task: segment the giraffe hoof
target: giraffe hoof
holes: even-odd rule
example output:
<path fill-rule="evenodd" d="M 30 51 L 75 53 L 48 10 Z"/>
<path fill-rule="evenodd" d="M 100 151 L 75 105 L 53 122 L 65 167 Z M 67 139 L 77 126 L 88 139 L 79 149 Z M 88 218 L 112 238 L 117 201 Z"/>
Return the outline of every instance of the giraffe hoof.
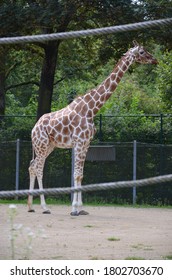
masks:
<path fill-rule="evenodd" d="M 79 216 L 79 213 L 76 211 L 72 212 L 69 214 L 72 216 Z"/>
<path fill-rule="evenodd" d="M 51 214 L 51 211 L 50 210 L 47 210 L 43 211 L 43 214 Z"/>
<path fill-rule="evenodd" d="M 83 210 L 82 210 L 77 214 L 80 215 L 89 215 L 89 213 L 87 211 Z"/>
<path fill-rule="evenodd" d="M 33 209 L 28 210 L 29 213 L 34 213 L 36 211 Z"/>

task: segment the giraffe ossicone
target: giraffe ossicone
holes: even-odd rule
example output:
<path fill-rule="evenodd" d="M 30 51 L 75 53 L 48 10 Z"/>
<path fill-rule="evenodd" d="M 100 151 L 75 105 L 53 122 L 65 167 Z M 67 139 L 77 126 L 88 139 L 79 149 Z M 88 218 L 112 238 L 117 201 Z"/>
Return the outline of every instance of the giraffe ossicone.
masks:
<path fill-rule="evenodd" d="M 134 47 L 129 49 L 122 57 L 108 77 L 98 86 L 96 88 L 89 91 L 84 95 L 76 98 L 67 106 L 61 110 L 43 115 L 35 125 L 32 131 L 32 138 L 33 156 L 29 166 L 30 182 L 30 190 L 34 189 L 35 180 L 37 177 L 39 188 L 43 190 L 43 172 L 45 161 L 49 154 L 56 148 L 73 148 L 75 156 L 74 165 L 74 187 L 76 188 L 81 186 L 83 175 L 83 170 L 87 151 L 95 133 L 94 118 L 97 113 L 104 104 L 110 97 L 116 88 L 124 74 L 133 62 L 138 62 L 142 64 L 157 64 L 157 61 L 154 57 L 135 41 L 134 42 Z M 73 196 L 72 209 L 71 215 L 75 216 L 88 214 L 86 211 L 82 210 L 82 192 L 75 192 Z M 41 205 L 45 214 L 50 213 L 50 210 L 47 208 L 44 195 L 40 195 L 41 201 Z M 35 212 L 32 207 L 33 199 L 32 195 L 28 195 L 28 202 L 29 212 Z"/>

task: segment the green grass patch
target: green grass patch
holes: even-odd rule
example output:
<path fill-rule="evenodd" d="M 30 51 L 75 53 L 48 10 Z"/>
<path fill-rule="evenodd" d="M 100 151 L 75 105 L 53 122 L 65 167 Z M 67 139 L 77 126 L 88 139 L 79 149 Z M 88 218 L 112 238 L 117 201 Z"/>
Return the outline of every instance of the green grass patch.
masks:
<path fill-rule="evenodd" d="M 124 259 L 126 260 L 146 260 L 144 258 L 135 256 L 130 256 L 126 258 Z"/>
<path fill-rule="evenodd" d="M 137 243 L 139 244 L 133 245 L 132 244 L 131 248 L 139 250 L 152 251 L 153 250 L 151 246 L 142 244 L 141 243 Z"/>
<path fill-rule="evenodd" d="M 106 240 L 111 241 L 120 241 L 120 238 L 112 237 L 110 237 Z"/>
<path fill-rule="evenodd" d="M 91 228 L 95 226 L 91 225 L 86 225 L 83 227 L 87 228 Z"/>
<path fill-rule="evenodd" d="M 61 198 L 57 199 L 53 198 L 49 197 L 51 198 L 46 198 L 46 203 L 49 205 L 71 205 L 71 200 L 69 199 L 59 199 Z M 0 199 L 0 204 L 27 204 L 27 199 L 24 199 L 21 198 L 17 199 Z M 34 198 L 33 199 L 33 204 L 39 205 L 40 203 L 40 198 L 38 197 Z"/>
<path fill-rule="evenodd" d="M 172 260 L 172 255 L 168 255 L 166 256 L 162 257 L 166 260 Z"/>
<path fill-rule="evenodd" d="M 96 256 L 92 256 L 91 255 L 90 260 L 98 260 L 100 259 Z"/>
<path fill-rule="evenodd" d="M 140 205 L 136 204 L 135 205 L 131 204 L 114 204 L 110 203 L 96 202 L 95 200 L 92 202 L 86 202 L 83 204 L 89 206 L 93 206 L 116 207 L 121 207 L 140 208 L 151 208 L 172 209 L 172 205 L 163 205 L 159 206 L 153 205 L 144 204 Z M 51 197 L 47 197 L 46 199 L 46 203 L 49 205 L 67 205 L 67 206 L 71 205 L 71 202 L 70 195 L 65 195 L 62 197 L 57 198 Z M 0 204 L 27 204 L 27 198 L 23 199 L 24 198 L 20 198 L 18 199 L 0 199 Z M 37 197 L 33 199 L 33 203 L 36 204 L 40 204 L 40 200 L 39 197 Z"/>

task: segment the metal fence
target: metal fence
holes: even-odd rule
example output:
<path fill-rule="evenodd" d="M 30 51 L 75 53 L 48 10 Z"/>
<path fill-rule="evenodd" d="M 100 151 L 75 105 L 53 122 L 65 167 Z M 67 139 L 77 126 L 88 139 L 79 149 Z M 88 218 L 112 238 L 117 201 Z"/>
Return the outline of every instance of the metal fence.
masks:
<path fill-rule="evenodd" d="M 103 115 L 101 114 L 96 118 L 97 132 L 98 130 L 97 137 L 100 141 L 115 141 L 113 142 L 121 141 L 123 142 L 132 141 L 135 139 L 140 142 L 152 143 L 161 144 L 172 144 L 172 114 L 154 114 L 132 115 Z"/>
<path fill-rule="evenodd" d="M 100 183 L 105 182 L 120 181 L 147 178 L 167 174 L 171 174 L 172 166 L 172 145 L 152 144 L 135 142 L 120 143 L 111 143 L 115 150 L 115 161 L 86 161 L 84 171 L 84 177 L 83 184 Z M 29 178 L 28 167 L 32 156 L 31 149 L 31 141 L 16 140 L 18 141 L 0 142 L 0 190 L 28 189 L 29 185 Z M 94 201 L 108 203 L 131 203 L 136 200 L 137 203 L 161 204 L 172 205 L 172 190 L 170 182 L 156 187 L 145 187 L 145 188 L 132 191 L 131 189 L 99 191 L 92 193 L 84 194 L 84 199 L 87 201 Z M 69 187 L 71 184 L 72 155 L 71 150 L 56 149 L 48 158 L 45 165 L 44 176 L 44 188 L 63 187 Z"/>
<path fill-rule="evenodd" d="M 95 137 L 95 141 L 102 142 L 129 142 L 135 139 L 140 142 L 152 143 L 161 144 L 172 144 L 172 114 L 154 114 L 132 115 L 103 115 L 101 114 L 95 117 L 95 122 L 97 130 L 97 133 Z M 9 141 L 19 139 L 30 141 L 30 134 L 33 127 L 36 121 L 36 116 L 31 115 L 31 116 L 16 115 L 12 116 L 0 116 L 0 142 L 5 141 Z"/>

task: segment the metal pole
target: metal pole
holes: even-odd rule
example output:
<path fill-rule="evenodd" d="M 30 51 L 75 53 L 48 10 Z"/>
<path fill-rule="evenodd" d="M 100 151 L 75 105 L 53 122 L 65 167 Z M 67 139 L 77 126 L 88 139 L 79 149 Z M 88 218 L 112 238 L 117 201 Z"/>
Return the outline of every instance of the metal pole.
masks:
<path fill-rule="evenodd" d="M 137 142 L 138 141 L 134 140 L 133 145 L 133 181 L 135 181 L 137 177 Z M 133 189 L 133 204 L 136 204 L 136 186 L 134 186 Z"/>
<path fill-rule="evenodd" d="M 103 139 L 102 135 L 103 137 L 102 128 L 102 114 L 100 114 L 99 125 L 99 142 L 102 142 L 102 137 Z"/>
<path fill-rule="evenodd" d="M 74 171 L 75 157 L 75 152 L 73 147 L 72 149 L 72 153 L 71 168 L 71 186 L 73 189 L 74 185 Z M 73 193 L 71 193 L 71 201 L 73 201 Z"/>
<path fill-rule="evenodd" d="M 15 186 L 15 190 L 18 191 L 19 189 L 19 167 L 20 153 L 20 139 L 17 139 L 16 144 L 16 175 Z M 15 198 L 18 199 L 18 197 Z"/>
<path fill-rule="evenodd" d="M 160 144 L 163 144 L 164 139 L 162 138 L 164 138 L 163 135 L 163 115 L 161 112 L 160 117 Z"/>

